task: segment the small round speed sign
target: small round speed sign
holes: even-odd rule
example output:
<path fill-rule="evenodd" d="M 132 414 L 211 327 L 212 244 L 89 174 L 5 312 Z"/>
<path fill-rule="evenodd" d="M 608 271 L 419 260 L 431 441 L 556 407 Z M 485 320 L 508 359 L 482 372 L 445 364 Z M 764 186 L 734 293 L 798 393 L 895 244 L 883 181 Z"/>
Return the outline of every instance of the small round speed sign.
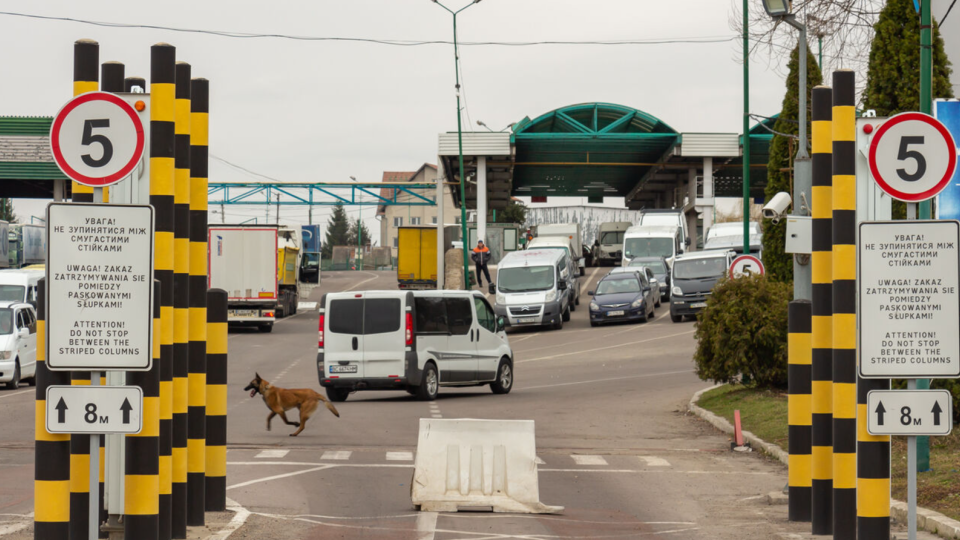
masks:
<path fill-rule="evenodd" d="M 871 141 L 868 158 L 872 176 L 881 189 L 895 199 L 908 202 L 920 202 L 934 197 L 948 185 L 954 173 L 957 162 L 957 151 L 954 140 L 944 125 L 931 116 L 916 112 L 906 112 L 894 116 L 885 121 L 876 132 Z"/>
<path fill-rule="evenodd" d="M 91 92 L 77 96 L 66 104 L 55 117 L 50 134 L 51 149 L 56 163 L 63 173 L 74 181 L 88 186 L 99 187 L 108 186 L 120 181 L 132 172 L 143 155 L 145 143 L 144 125 L 138 114 L 130 104 L 114 94 L 102 92 Z"/>
<path fill-rule="evenodd" d="M 764 275 L 765 269 L 761 261 L 757 258 L 751 255 L 741 255 L 732 261 L 729 271 L 729 278 L 734 279 L 744 276 L 759 275 Z"/>

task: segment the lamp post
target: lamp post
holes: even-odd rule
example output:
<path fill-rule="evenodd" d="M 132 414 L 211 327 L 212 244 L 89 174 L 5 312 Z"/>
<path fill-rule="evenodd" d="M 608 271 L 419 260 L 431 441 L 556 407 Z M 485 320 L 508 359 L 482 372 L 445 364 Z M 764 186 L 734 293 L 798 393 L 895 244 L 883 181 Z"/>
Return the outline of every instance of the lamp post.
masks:
<path fill-rule="evenodd" d="M 456 89 L 457 111 L 458 144 L 459 156 L 459 177 L 461 204 L 461 226 L 464 273 L 464 287 L 469 288 L 469 261 L 467 253 L 467 244 L 468 240 L 465 204 L 465 176 L 463 154 L 461 118 L 459 71 L 459 59 L 456 24 L 457 15 L 471 6 L 480 2 L 482 0 L 476 0 L 456 11 L 451 10 L 437 0 L 431 0 L 450 13 L 453 19 L 453 32 L 454 40 Z M 438 204 L 442 204 L 441 200 Z"/>
<path fill-rule="evenodd" d="M 743 60 L 744 64 L 743 73 L 743 162 L 742 170 L 743 184 L 743 251 L 745 255 L 750 253 L 749 223 L 750 213 L 750 150 L 749 125 L 749 41 L 748 37 L 749 9 L 749 0 L 743 0 L 742 8 L 743 12 Z"/>
<path fill-rule="evenodd" d="M 362 254 L 362 204 L 358 204 L 358 245 L 357 258 L 360 261 L 356 263 L 358 270 L 362 270 L 363 259 Z M 357 192 L 358 203 L 362 203 L 362 192 Z M 357 182 L 356 177 L 350 176 L 351 181 Z"/>

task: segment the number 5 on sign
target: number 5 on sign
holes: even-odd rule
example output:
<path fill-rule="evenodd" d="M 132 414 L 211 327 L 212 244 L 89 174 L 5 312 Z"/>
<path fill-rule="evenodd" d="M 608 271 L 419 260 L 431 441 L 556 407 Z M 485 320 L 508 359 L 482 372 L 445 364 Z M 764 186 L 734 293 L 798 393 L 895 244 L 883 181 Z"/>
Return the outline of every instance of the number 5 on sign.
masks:
<path fill-rule="evenodd" d="M 905 202 L 917 202 L 933 198 L 948 185 L 956 167 L 957 158 L 954 140 L 947 129 L 936 119 L 928 115 L 915 112 L 908 112 L 896 115 L 885 121 L 873 135 L 870 143 L 868 159 L 873 178 L 881 189 L 892 197 Z"/>

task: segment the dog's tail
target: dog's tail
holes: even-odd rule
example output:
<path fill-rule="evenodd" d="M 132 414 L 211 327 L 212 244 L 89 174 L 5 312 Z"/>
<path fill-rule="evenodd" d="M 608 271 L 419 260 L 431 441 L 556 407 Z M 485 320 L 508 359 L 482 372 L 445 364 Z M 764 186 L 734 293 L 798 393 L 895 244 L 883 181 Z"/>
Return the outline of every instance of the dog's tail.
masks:
<path fill-rule="evenodd" d="M 332 414 L 339 418 L 340 414 L 334 405 L 324 397 L 321 394 L 317 393 L 318 398 L 323 401 L 327 409 L 331 411 Z"/>

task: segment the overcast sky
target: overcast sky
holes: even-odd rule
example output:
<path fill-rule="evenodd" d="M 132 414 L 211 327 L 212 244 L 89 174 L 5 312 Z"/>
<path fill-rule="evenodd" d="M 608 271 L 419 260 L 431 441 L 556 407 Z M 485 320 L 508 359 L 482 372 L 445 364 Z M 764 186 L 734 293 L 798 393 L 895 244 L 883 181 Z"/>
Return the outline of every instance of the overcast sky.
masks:
<path fill-rule="evenodd" d="M 350 42 L 314 42 L 277 39 L 237 39 L 150 29 L 107 28 L 68 22 L 36 20 L 0 15 L 0 74 L 0 115 L 53 115 L 72 94 L 72 42 L 83 37 L 100 41 L 101 61 L 119 60 L 127 65 L 127 75 L 149 77 L 149 51 L 152 44 L 165 41 L 177 46 L 177 59 L 192 63 L 194 76 L 211 80 L 210 152 L 217 156 L 284 181 L 347 181 L 351 175 L 365 181 L 379 181 L 384 170 L 415 170 L 424 162 L 436 163 L 437 133 L 456 129 L 453 50 L 449 45 L 402 47 Z M 678 131 L 741 132 L 742 72 L 736 40 L 723 43 L 594 46 L 462 47 L 461 58 L 466 105 L 465 125 L 481 120 L 495 129 L 572 103 L 603 101 L 635 107 L 660 118 Z M 296 1 L 204 0 L 159 2 L 48 0 L 43 2 L 5 0 L 0 11 L 197 29 L 313 36 L 416 40 L 450 40 L 452 33 L 450 14 L 428 0 L 324 0 Z M 725 0 L 485 0 L 457 18 L 461 41 L 611 40 L 703 37 L 736 38 L 728 22 L 734 4 Z M 783 75 L 758 59 L 751 67 L 751 111 L 765 116 L 778 113 L 784 90 Z M 211 159 L 211 181 L 256 180 Z M 233 206 L 227 208 L 227 222 L 265 214 L 262 208 Z M 306 222 L 306 207 L 281 209 L 281 220 Z M 17 210 L 25 216 L 42 214 L 43 203 L 17 201 Z M 378 232 L 371 208 L 365 209 L 367 226 Z M 325 222 L 326 209 L 314 211 L 315 221 Z M 446 0 L 452 8 L 466 5 L 465 0 Z"/>

